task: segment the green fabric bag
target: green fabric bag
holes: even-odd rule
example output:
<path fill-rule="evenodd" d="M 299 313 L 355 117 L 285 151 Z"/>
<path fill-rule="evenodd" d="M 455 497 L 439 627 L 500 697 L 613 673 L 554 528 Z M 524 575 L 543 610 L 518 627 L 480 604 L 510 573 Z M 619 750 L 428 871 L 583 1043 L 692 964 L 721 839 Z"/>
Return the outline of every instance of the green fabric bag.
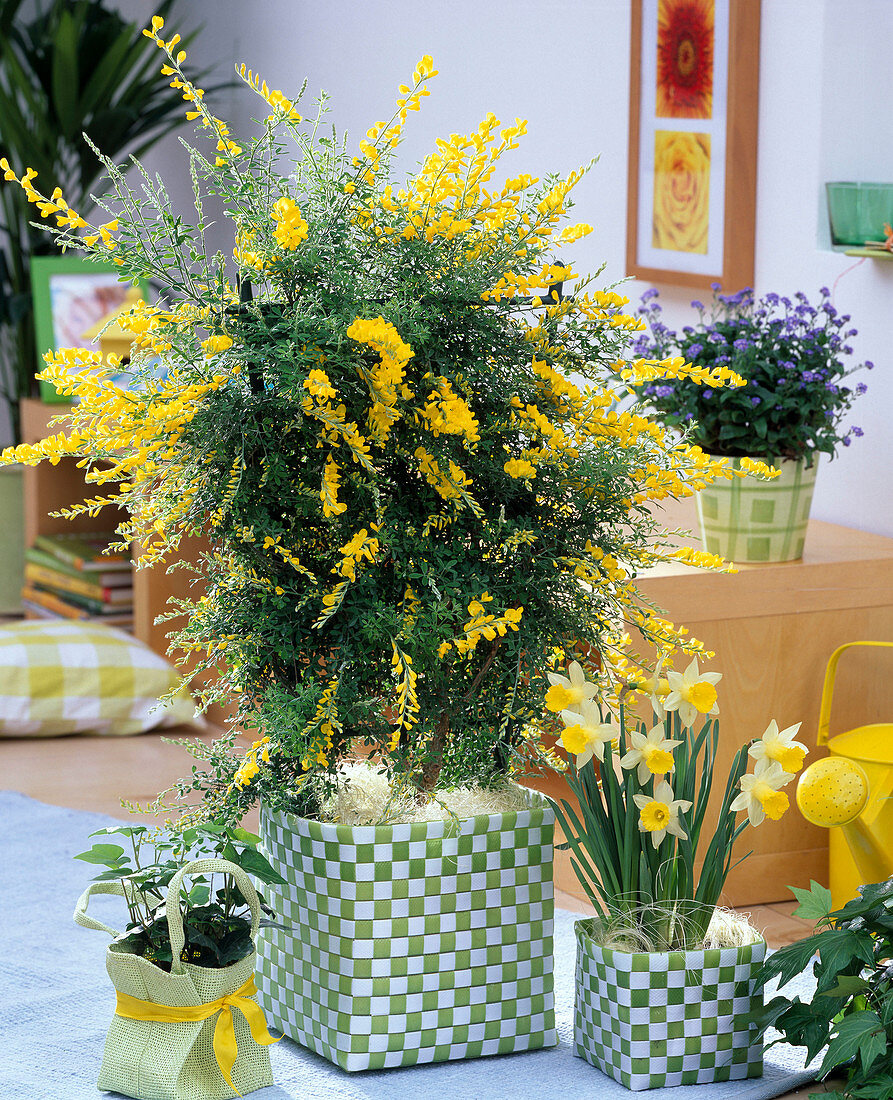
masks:
<path fill-rule="evenodd" d="M 118 1005 L 106 1041 L 98 1087 L 141 1100 L 228 1100 L 273 1083 L 268 1044 L 275 1041 L 268 1033 L 254 995 L 255 951 L 225 968 L 204 968 L 179 959 L 185 941 L 178 897 L 184 874 L 231 873 L 249 904 L 252 918 L 251 938 L 256 939 L 261 909 L 253 884 L 241 868 L 223 859 L 200 859 L 185 865 L 170 882 L 166 903 L 173 962 L 170 974 L 146 959 L 109 944 L 106 956 L 107 971 L 118 994 Z M 74 919 L 80 925 L 118 937 L 119 933 L 86 913 L 90 896 L 97 894 L 126 895 L 122 882 L 93 882 L 77 902 Z M 205 1019 L 169 1020 L 129 1018 L 119 1013 L 136 1010 L 128 998 L 158 1006 L 173 1006 L 173 1013 L 158 1009 L 156 1015 L 183 1015 L 175 1010 L 204 1005 Z M 215 1052 L 215 1033 L 219 1047 L 230 1038 L 230 1055 L 236 1055 L 230 1073 L 232 1088 L 225 1078 Z M 154 1015 L 150 1006 L 138 1006 L 140 1014 Z M 226 1005 L 212 1005 L 224 997 L 233 999 Z"/>

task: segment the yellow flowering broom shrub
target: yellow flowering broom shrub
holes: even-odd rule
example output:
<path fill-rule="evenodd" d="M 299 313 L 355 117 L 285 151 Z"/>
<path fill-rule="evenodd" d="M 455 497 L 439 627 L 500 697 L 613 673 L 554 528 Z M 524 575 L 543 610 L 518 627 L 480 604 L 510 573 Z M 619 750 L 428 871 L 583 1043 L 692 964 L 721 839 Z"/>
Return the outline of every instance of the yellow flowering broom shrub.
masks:
<path fill-rule="evenodd" d="M 418 110 L 435 70 L 426 56 L 400 92 L 393 118 L 375 123 L 354 150 L 324 127 L 325 97 L 307 122 L 294 102 L 242 66 L 240 77 L 264 102 L 258 134 L 236 140 L 183 71 L 184 56 L 157 16 L 147 32 L 165 53 L 163 72 L 181 93 L 204 141 L 188 152 L 196 207 L 192 224 L 173 211 L 163 184 L 136 165 L 136 189 L 110 161 L 101 224 L 85 226 L 60 195 L 43 196 L 34 175 L 0 163 L 8 180 L 18 180 L 62 245 L 119 265 L 124 279 L 154 279 L 168 288 L 158 303 L 137 305 L 123 322 L 139 335 L 131 388 L 114 387 L 94 354 L 68 350 L 49 356 L 42 376 L 76 399 L 69 433 L 4 452 L 3 461 L 34 462 L 81 454 L 97 493 L 71 511 L 122 505 L 131 518 L 118 530 L 141 547 L 142 565 L 175 561 L 182 536 L 205 535 L 209 541 L 194 599 L 176 606 L 189 620 L 172 640 L 197 669 L 220 673 L 213 696 L 241 701 L 237 725 L 257 732 L 247 758 L 214 749 L 212 773 L 193 783 L 238 812 L 258 794 L 278 806 L 314 812 L 306 777 L 330 775 L 359 744 L 405 780 L 427 788 L 469 780 L 489 782 L 521 766 L 543 715 L 543 678 L 559 656 L 583 656 L 576 639 L 604 643 L 631 625 L 663 643 L 698 648 L 641 604 L 633 578 L 654 562 L 678 555 L 647 509 L 650 502 L 688 493 L 729 470 L 664 431 L 637 408 L 622 408 L 604 379 L 616 368 L 637 379 L 693 373 L 683 361 L 620 363 L 634 319 L 623 312 L 627 299 L 577 278 L 559 251 L 590 230 L 584 223 L 565 227 L 572 189 L 582 176 L 496 179 L 499 157 L 518 146 L 527 125 L 519 119 L 504 128 L 491 113 L 474 133 L 441 140 L 407 183 L 392 183 L 389 168 L 409 113 Z M 219 195 L 233 224 L 233 256 L 206 254 L 203 195 Z M 703 385 L 736 384 L 729 372 L 697 370 Z M 707 555 L 695 555 L 696 564 L 725 567 Z"/>

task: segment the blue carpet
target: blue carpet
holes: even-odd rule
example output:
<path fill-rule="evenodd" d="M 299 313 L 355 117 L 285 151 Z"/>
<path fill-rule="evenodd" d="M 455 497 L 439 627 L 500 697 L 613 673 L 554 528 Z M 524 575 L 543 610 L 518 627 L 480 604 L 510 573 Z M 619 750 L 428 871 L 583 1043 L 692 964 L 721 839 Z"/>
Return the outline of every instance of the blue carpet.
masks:
<path fill-rule="evenodd" d="M 3 838 L 0 848 L 0 937 L 0 1038 L 0 1100 L 94 1100 L 105 1035 L 113 1012 L 114 994 L 103 965 L 107 936 L 75 926 L 72 918 L 75 902 L 91 876 L 88 866 L 71 858 L 91 845 L 89 831 L 113 823 L 104 816 L 44 805 L 15 792 L 0 792 Z M 351 1075 L 286 1039 L 271 1048 L 274 1075 L 278 1084 L 250 1094 L 254 1100 L 435 1100 L 540 1100 L 618 1100 L 636 1096 L 571 1054 L 574 953 L 573 914 L 557 911 L 555 934 L 556 1008 L 560 1045 L 550 1050 Z M 721 1085 L 680 1087 L 646 1092 L 647 1100 L 769 1100 L 814 1078 L 803 1070 L 802 1050 L 780 1045 L 767 1052 L 764 1078 Z M 114 927 L 121 925 L 120 899 L 97 897 L 90 911 Z"/>

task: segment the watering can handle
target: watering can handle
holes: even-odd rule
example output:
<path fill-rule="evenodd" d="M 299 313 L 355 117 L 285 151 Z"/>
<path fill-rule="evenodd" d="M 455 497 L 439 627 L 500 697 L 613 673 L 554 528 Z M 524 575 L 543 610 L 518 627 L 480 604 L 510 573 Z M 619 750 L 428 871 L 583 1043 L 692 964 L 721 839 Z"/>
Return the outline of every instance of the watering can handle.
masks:
<path fill-rule="evenodd" d="M 832 654 L 827 665 L 822 694 L 816 741 L 818 746 L 826 744 L 828 739 L 833 691 L 838 661 L 844 651 L 857 646 L 864 646 L 893 648 L 893 642 L 875 641 L 858 641 L 841 645 Z"/>

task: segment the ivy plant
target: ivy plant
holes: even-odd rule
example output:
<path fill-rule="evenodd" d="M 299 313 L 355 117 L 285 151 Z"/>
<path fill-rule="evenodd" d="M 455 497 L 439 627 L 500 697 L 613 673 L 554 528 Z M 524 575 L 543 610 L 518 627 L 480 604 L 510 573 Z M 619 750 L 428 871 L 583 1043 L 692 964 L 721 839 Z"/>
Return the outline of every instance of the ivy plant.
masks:
<path fill-rule="evenodd" d="M 809 890 L 791 888 L 801 903 L 794 915 L 817 919 L 817 931 L 811 936 L 782 948 L 767 958 L 762 975 L 764 982 L 778 976 L 780 989 L 811 966 L 816 980 L 816 990 L 810 1002 L 778 995 L 766 1005 L 761 1026 L 778 1028 L 784 1041 L 806 1048 L 810 1061 L 826 1048 L 818 1077 L 845 1071 L 848 1080 L 843 1092 L 821 1092 L 821 1100 L 889 1100 L 893 1095 L 893 876 L 885 882 L 862 886 L 857 897 L 833 913 L 830 891 L 813 881 Z"/>

